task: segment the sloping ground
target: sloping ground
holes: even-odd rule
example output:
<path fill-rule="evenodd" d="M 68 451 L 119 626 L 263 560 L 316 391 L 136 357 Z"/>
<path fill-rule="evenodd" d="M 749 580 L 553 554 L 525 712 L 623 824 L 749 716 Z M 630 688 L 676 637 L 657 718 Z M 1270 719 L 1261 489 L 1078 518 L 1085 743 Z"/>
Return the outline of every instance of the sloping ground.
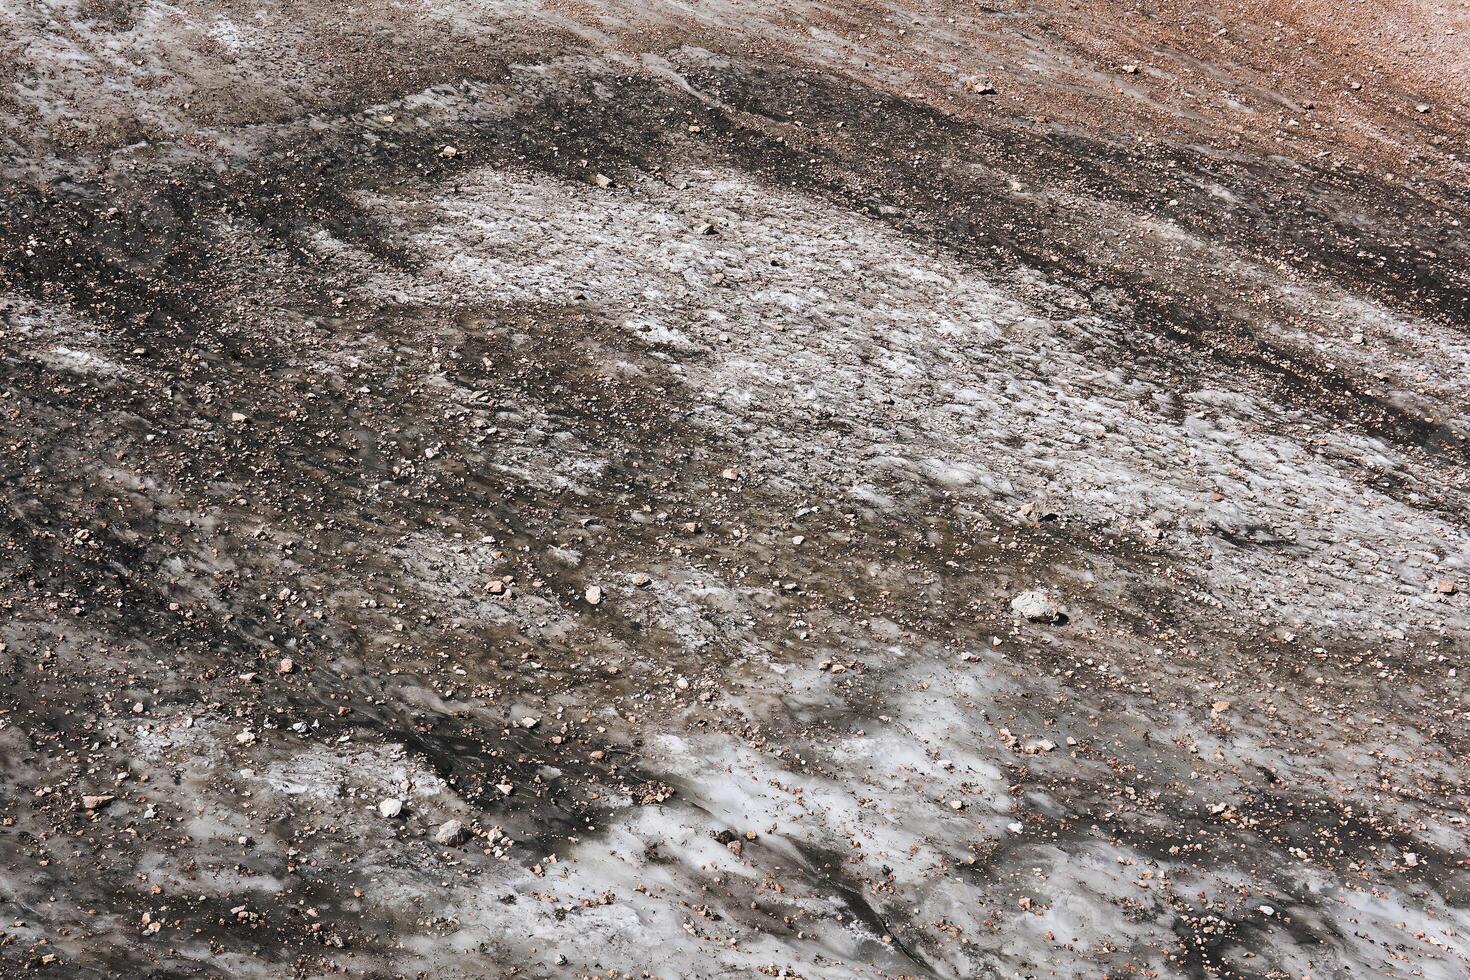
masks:
<path fill-rule="evenodd" d="M 1461 978 L 1470 967 L 1466 664 L 1470 624 L 1467 78 L 1470 12 L 1425 4 L 767 3 L 118 3 L 57 1 L 0 10 L 0 426 L 5 504 L 0 516 L 0 974 L 81 977 L 1055 977 L 1152 976 Z"/>

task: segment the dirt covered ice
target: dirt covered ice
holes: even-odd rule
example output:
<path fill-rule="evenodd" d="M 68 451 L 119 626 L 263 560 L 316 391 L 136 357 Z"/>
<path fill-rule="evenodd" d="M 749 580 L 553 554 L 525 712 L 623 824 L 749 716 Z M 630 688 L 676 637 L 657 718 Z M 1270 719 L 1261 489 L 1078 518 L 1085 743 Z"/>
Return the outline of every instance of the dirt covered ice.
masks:
<path fill-rule="evenodd" d="M 0 19 L 0 332 L 5 510 L 0 511 L 0 975 L 219 977 L 559 977 L 1462 976 L 1470 963 L 1466 830 L 1466 237 L 1464 16 L 1420 7 L 989 5 L 367 3 L 351 11 L 207 3 L 52 3 Z"/>

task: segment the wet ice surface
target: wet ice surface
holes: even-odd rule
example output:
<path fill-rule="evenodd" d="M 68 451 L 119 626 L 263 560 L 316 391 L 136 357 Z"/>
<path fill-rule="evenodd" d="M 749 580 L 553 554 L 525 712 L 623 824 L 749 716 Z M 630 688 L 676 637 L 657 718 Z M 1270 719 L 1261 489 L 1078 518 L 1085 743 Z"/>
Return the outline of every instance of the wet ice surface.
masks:
<path fill-rule="evenodd" d="M 414 14 L 385 6 L 272 77 L 322 27 L 279 12 L 139 5 L 131 16 L 57 5 L 57 25 L 12 16 L 11 32 L 37 34 L 6 115 L 104 143 L 30 145 L 12 124 L 11 182 L 2 226 L 5 508 L 0 963 L 67 976 L 1142 976 L 1462 976 L 1470 962 L 1466 912 L 1464 366 L 1453 243 L 1435 236 L 1466 210 L 1452 185 L 1379 228 L 1402 199 L 1365 177 L 1226 169 L 1182 154 L 1155 173 L 1110 143 L 934 118 L 918 108 L 935 67 L 878 58 L 964 50 L 968 26 L 921 15 L 867 43 L 871 12 L 779 7 L 741 29 L 770 42 L 791 15 L 824 18 L 786 50 L 852 68 L 843 81 L 701 49 L 741 20 L 739 5 L 712 6 L 685 24 L 616 5 L 554 13 L 448 2 Z M 1410 241 L 1421 270 L 1284 251 L 1298 225 Z M 243 87 L 215 116 L 197 78 L 219 61 Z M 344 53 L 409 72 L 351 71 L 361 91 L 340 97 Z M 1021 619 L 1011 600 L 1038 589 L 1065 614 Z M 626 32 L 651 22 L 671 36 L 635 52 Z M 1074 182 L 1073 162 L 1106 176 L 1111 194 Z M 1067 84 L 1118 79 L 1079 61 Z"/>

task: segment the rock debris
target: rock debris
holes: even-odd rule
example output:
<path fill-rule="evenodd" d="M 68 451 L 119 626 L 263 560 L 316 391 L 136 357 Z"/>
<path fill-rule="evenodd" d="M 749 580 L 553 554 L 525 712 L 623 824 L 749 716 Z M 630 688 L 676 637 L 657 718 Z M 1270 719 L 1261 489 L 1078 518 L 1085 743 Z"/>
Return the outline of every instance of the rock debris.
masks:
<path fill-rule="evenodd" d="M 474 0 L 355 6 L 56 0 L 7 10 L 0 63 L 0 486 L 0 976 L 318 978 L 1464 977 L 1470 968 L 1467 640 L 1470 237 L 1464 17 L 1452 4 L 907 3 L 511 4 Z"/>

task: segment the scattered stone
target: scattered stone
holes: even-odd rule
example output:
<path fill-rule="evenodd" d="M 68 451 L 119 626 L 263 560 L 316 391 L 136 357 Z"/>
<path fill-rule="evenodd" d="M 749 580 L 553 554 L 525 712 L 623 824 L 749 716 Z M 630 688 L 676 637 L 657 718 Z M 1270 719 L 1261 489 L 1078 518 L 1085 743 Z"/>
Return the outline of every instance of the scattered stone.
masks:
<path fill-rule="evenodd" d="M 1099 61 L 1100 75 L 1021 78 L 1005 46 L 971 54 L 1018 81 L 1003 101 L 992 81 L 961 74 L 955 112 L 1002 107 L 1025 131 L 981 152 L 918 116 L 939 75 L 881 72 L 863 92 L 743 71 L 728 96 L 783 121 L 720 108 L 713 126 L 739 147 L 771 142 L 792 180 L 779 194 L 763 160 L 685 140 L 645 171 L 622 163 L 646 152 L 649 119 L 701 133 L 681 83 L 659 66 L 558 42 L 543 54 L 555 72 L 518 72 L 408 98 L 402 132 L 389 114 L 314 118 L 299 140 L 221 125 L 215 136 L 236 148 L 209 168 L 175 167 L 167 154 L 130 153 L 122 185 L 73 194 L 68 160 L 38 160 L 60 191 L 20 188 L 6 245 L 28 273 L 0 319 L 28 369 L 10 373 L 10 467 L 19 500 L 5 544 L 21 553 L 4 666 L 25 680 L 0 727 L 17 751 L 0 821 L 45 901 L 14 909 L 3 960 L 32 965 L 89 953 L 75 910 L 96 905 L 113 867 L 152 872 L 116 938 L 171 933 L 141 953 L 161 974 L 198 946 L 246 973 L 281 953 L 268 940 L 293 932 L 289 952 L 368 974 L 388 972 L 419 939 L 451 968 L 474 955 L 445 935 L 476 887 L 514 913 L 479 917 L 474 941 L 527 969 L 579 959 L 580 972 L 607 971 L 624 946 L 669 943 L 651 958 L 769 975 L 831 975 L 874 966 L 847 913 L 801 912 L 832 892 L 831 868 L 904 929 L 874 936 L 899 963 L 908 933 L 943 966 L 1001 957 L 1082 969 L 1118 908 L 1123 938 L 1159 935 L 1165 972 L 1290 922 L 1269 965 L 1292 966 L 1294 943 L 1330 949 L 1343 973 L 1371 975 L 1375 942 L 1334 946 L 1377 885 L 1364 934 L 1391 944 L 1389 966 L 1452 970 L 1424 908 L 1453 904 L 1465 855 L 1424 796 L 1453 810 L 1463 554 L 1434 522 L 1392 522 L 1335 483 L 1361 442 L 1332 413 L 1277 412 L 1298 403 L 1259 370 L 1202 378 L 1209 367 L 1184 327 L 1257 316 L 1285 332 L 1319 328 L 1327 363 L 1409 405 L 1445 400 L 1429 373 L 1459 338 L 1415 320 L 1413 350 L 1379 365 L 1363 345 L 1395 332 L 1346 304 L 1328 309 L 1297 289 L 1291 269 L 1236 259 L 1291 251 L 1299 272 L 1333 245 L 1301 236 L 1345 212 L 1381 225 L 1388 210 L 1350 135 L 1386 109 L 1330 90 L 1342 67 L 1264 91 L 1298 30 L 1244 58 L 1238 44 L 1272 34 L 1263 24 L 1219 41 L 1247 102 L 1279 108 L 1304 91 L 1329 93 L 1311 144 L 1281 151 L 1326 161 L 1297 175 L 1250 158 L 1286 124 L 1277 112 L 1230 109 L 1229 92 L 1202 90 L 1201 110 L 1179 123 L 1192 143 L 1230 140 L 1239 159 L 1226 180 L 1217 164 L 1149 141 L 1116 149 L 1071 142 L 1075 162 L 1041 143 L 1049 98 L 1071 91 L 1063 136 L 1092 94 L 1119 129 L 1133 110 L 1106 66 L 1141 82 L 1142 65 Z M 137 290 L 89 267 L 137 246 L 206 255 L 216 229 L 208 220 L 152 226 L 158 178 L 181 200 L 202 196 L 234 244 L 228 272 L 179 262 L 138 272 Z M 1347 247 L 1379 262 L 1443 270 L 1458 220 L 1409 194 L 1401 228 Z M 858 13 L 843 26 L 877 31 L 858 57 L 942 68 L 951 29 Z M 1273 217 L 1179 260 L 1191 246 L 1154 220 L 1164 201 L 1201 216 L 1228 213 L 1233 192 L 1273 202 Z M 728 895 L 725 858 L 682 840 L 685 820 L 756 821 L 774 848 Z M 1030 201 L 1016 273 L 987 284 L 935 240 L 1013 252 L 1007 186 Z M 324 882 L 275 917 L 240 904 L 257 864 Z M 1420 453 L 1367 453 L 1427 500 L 1451 495 L 1455 467 L 1424 468 Z M 115 432 L 99 462 L 45 450 L 59 432 Z M 543 172 L 464 173 L 486 160 L 556 155 L 572 187 Z M 1106 852 L 1131 870 L 1082 869 L 1086 890 L 1031 873 Z M 321 229 L 382 218 L 382 249 L 360 254 Z M 1285 628 L 1340 625 L 1354 642 L 1340 648 L 1298 648 Z M 1334 812 L 1296 820 L 1292 787 L 1330 786 Z M 125 350 L 135 332 L 158 346 L 125 366 L 59 344 Z M 1430 855 L 1383 845 L 1375 814 L 1422 836 Z M 602 889 L 625 901 L 617 936 L 593 936 Z M 525 89 L 526 104 L 506 126 L 487 125 L 497 90 Z M 1275 525 L 1316 527 L 1296 547 L 1253 551 Z M 171 872 L 239 862 L 222 890 Z M 691 797 L 666 815 L 627 812 L 671 797 L 659 771 Z M 1371 284 L 1387 303 L 1409 302 L 1415 276 Z M 436 57 L 405 21 L 396 57 Z M 174 321 L 192 306 L 216 312 L 198 339 Z M 175 776 L 239 746 L 215 779 Z M 1410 160 L 1436 125 L 1396 128 Z M 526 833 L 523 847 L 483 825 L 489 813 Z M 106 98 L 77 110 L 79 124 L 106 125 Z M 1291 843 L 1313 888 L 1277 865 Z M 821 840 L 813 861 L 789 860 L 792 841 Z M 623 336 L 646 323 L 668 355 Z M 1078 290 L 1042 288 L 1059 262 Z M 255 222 L 230 220 L 270 205 L 261 245 Z M 354 910 L 369 912 L 382 935 L 361 937 Z M 473 130 L 476 150 L 432 141 Z M 1176 72 L 1151 56 L 1150 87 Z M 1191 34 L 1191 53 L 1208 60 L 1211 40 Z M 1228 889 L 1206 872 L 1227 855 Z"/>
<path fill-rule="evenodd" d="M 434 838 L 437 843 L 446 846 L 455 846 L 463 841 L 465 834 L 462 822 L 456 819 L 451 819 L 441 824 L 435 831 Z"/>
<path fill-rule="evenodd" d="M 1053 623 L 1058 621 L 1062 615 L 1062 611 L 1045 590 L 1036 589 L 1020 593 L 1011 600 L 1010 607 L 1014 614 L 1032 622 Z"/>

